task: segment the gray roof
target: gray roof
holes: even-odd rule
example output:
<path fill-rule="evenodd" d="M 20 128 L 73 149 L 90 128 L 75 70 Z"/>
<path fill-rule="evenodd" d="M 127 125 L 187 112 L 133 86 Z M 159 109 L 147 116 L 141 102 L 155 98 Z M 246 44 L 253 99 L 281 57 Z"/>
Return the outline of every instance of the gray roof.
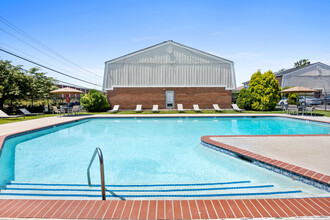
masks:
<path fill-rule="evenodd" d="M 288 69 L 281 71 L 276 72 L 274 73 L 275 77 L 277 77 L 285 75 L 289 73 L 291 73 L 295 71 L 303 69 L 309 67 L 319 64 L 327 65 L 325 64 L 320 62 L 316 62 L 316 63 L 311 64 L 299 67 L 296 67 Z M 245 81 L 247 82 L 243 82 L 242 84 L 246 84 L 250 82 L 251 81 Z"/>
<path fill-rule="evenodd" d="M 313 66 L 322 62 L 317 62 L 315 63 L 299 67 L 296 67 L 288 69 L 281 71 L 276 72 L 274 73 L 276 77 L 285 75 L 286 74 L 293 72 L 297 70 L 303 69 L 309 67 Z"/>

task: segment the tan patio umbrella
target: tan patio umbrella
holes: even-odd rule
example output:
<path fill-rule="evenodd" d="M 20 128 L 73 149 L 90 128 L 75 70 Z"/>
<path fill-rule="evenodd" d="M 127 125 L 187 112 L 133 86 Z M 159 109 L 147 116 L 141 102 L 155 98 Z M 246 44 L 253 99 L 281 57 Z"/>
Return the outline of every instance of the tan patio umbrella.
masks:
<path fill-rule="evenodd" d="M 66 96 L 66 101 L 69 107 L 69 98 L 68 94 L 81 94 L 85 93 L 79 90 L 67 87 L 64 88 L 59 89 L 55 90 L 49 92 L 55 94 L 65 94 Z"/>
<path fill-rule="evenodd" d="M 296 94 L 301 93 L 310 93 L 315 92 L 315 90 L 303 87 L 297 86 L 287 89 L 284 90 L 280 92 L 282 93 L 298 93 Z M 298 107 L 298 100 L 299 98 L 297 94 L 297 96 L 296 103 Z M 305 96 L 305 104 L 306 102 L 306 94 Z"/>
<path fill-rule="evenodd" d="M 303 87 L 296 86 L 288 89 L 284 89 L 286 90 L 281 91 L 281 93 L 310 93 L 315 92 L 315 90 Z"/>
<path fill-rule="evenodd" d="M 50 93 L 57 94 L 81 94 L 85 93 L 79 90 L 67 87 L 66 87 L 64 88 L 63 88 L 51 91 Z"/>

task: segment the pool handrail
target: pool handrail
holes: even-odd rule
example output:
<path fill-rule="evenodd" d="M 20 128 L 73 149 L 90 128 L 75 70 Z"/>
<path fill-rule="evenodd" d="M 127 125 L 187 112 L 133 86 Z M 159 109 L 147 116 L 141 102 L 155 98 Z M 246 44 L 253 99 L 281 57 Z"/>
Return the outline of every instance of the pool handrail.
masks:
<path fill-rule="evenodd" d="M 95 158 L 95 157 L 97 153 L 99 158 L 100 164 L 100 170 L 101 182 L 102 196 L 102 200 L 106 200 L 105 189 L 104 171 L 104 168 L 103 157 L 101 149 L 98 146 L 94 151 L 93 155 L 90 161 L 89 165 L 87 169 L 87 173 L 88 183 L 89 187 L 91 187 L 90 172 L 90 168 Z"/>

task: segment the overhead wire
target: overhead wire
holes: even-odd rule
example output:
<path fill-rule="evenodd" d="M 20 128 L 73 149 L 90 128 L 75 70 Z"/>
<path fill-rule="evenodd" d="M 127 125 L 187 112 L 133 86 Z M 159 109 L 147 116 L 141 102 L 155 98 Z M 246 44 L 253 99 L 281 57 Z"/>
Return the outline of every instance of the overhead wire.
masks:
<path fill-rule="evenodd" d="M 27 53 L 16 48 L 2 42 L 0 42 L 0 44 L 4 45 L 9 48 L 13 50 L 17 51 L 26 55 L 32 58 L 33 58 L 38 61 L 42 61 L 43 63 L 47 63 L 47 64 L 63 71 L 68 71 L 64 69 L 54 65 L 51 63 L 44 60 L 31 55 Z M 4 47 L 0 46 L 0 48 L 7 49 Z"/>
<path fill-rule="evenodd" d="M 54 69 L 38 63 L 23 57 L 7 50 L 0 48 L 0 51 L 2 51 L 6 53 L 21 59 L 34 64 L 44 68 L 60 74 L 73 79 L 86 83 L 97 86 L 102 87 L 101 85 L 93 83 L 87 81 L 70 75 L 66 73 L 61 72 Z"/>
<path fill-rule="evenodd" d="M 61 58 L 63 60 L 77 67 L 82 70 L 94 75 L 94 76 L 101 77 L 101 76 L 94 73 L 76 64 L 72 61 L 60 54 L 54 50 L 50 48 L 35 38 L 25 32 L 10 22 L 4 18 L 0 16 L 0 21 L 5 24 L 12 29 L 21 34 L 35 43 L 42 47 L 46 50 Z"/>
<path fill-rule="evenodd" d="M 55 55 L 65 61 L 77 67 L 82 70 L 91 74 L 97 77 L 101 77 L 101 76 L 90 71 L 76 64 L 67 58 L 55 51 L 33 37 L 22 30 L 4 18 L 0 16 L 0 21 L 9 27 L 13 30 L 21 34 L 30 40 L 37 44 L 41 47 Z"/>
<path fill-rule="evenodd" d="M 68 85 L 73 86 L 77 88 L 86 89 L 91 89 L 83 86 L 82 86 L 74 84 L 64 81 L 56 79 L 54 79 L 55 81 L 60 83 L 64 83 Z M 27 73 L 30 71 L 21 67 L 18 68 L 21 70 L 22 70 Z"/>
<path fill-rule="evenodd" d="M 28 43 L 16 36 L 7 31 L 0 27 L 0 31 L 1 30 L 11 36 L 20 41 L 36 50 L 45 55 L 55 60 L 56 60 L 61 63 L 65 65 L 66 65 L 70 66 L 69 65 L 58 59 L 40 50 L 32 45 Z M 71 67 L 69 67 L 73 69 L 75 68 Z M 98 77 L 100 77 L 99 75 Z"/>

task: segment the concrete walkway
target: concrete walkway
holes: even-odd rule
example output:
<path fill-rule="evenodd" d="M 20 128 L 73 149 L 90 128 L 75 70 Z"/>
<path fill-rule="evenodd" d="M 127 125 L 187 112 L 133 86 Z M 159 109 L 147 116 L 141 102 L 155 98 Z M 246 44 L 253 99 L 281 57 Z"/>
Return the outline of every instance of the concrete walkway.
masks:
<path fill-rule="evenodd" d="M 329 161 L 330 151 L 330 136 L 298 136 L 294 137 L 282 136 L 268 136 L 262 137 L 215 137 L 210 139 L 236 147 L 250 151 L 264 156 L 296 165 L 301 167 L 319 172 L 330 176 L 330 165 Z"/>

